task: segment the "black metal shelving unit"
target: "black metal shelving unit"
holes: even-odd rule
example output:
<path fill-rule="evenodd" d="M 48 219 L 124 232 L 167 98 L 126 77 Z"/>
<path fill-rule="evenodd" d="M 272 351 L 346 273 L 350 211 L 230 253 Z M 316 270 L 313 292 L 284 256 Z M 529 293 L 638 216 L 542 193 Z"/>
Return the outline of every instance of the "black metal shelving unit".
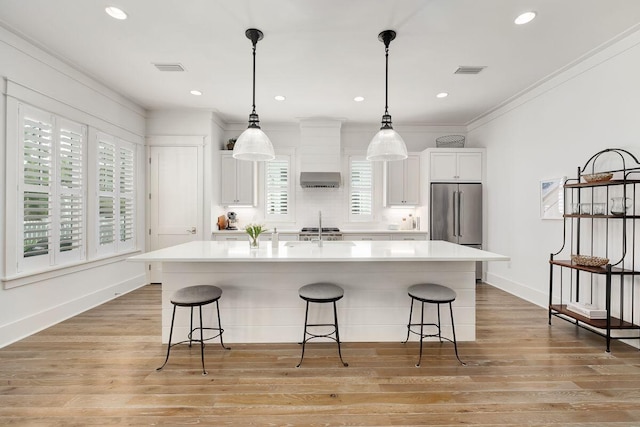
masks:
<path fill-rule="evenodd" d="M 577 177 L 566 181 L 564 187 L 565 208 L 562 247 L 556 252 L 550 254 L 548 322 L 555 316 L 606 338 L 606 351 L 610 352 L 611 339 L 640 339 L 640 311 L 636 307 L 640 295 L 635 288 L 640 285 L 640 250 L 637 236 L 640 232 L 640 163 L 634 155 L 623 149 L 607 149 L 594 154 L 577 173 Z M 604 307 L 607 316 L 603 319 L 594 319 L 567 309 L 568 302 L 589 302 Z M 587 255 L 608 258 L 610 262 L 600 267 L 577 265 L 570 259 L 572 254 Z M 584 176 L 592 173 L 613 173 L 613 178 L 605 181 L 585 182 Z M 628 199 L 628 209 L 616 214 L 611 213 L 612 197 L 622 198 L 623 205 Z M 597 214 L 592 214 L 594 204 L 604 204 L 605 209 Z M 576 205 L 580 207 L 577 211 L 567 208 Z"/>

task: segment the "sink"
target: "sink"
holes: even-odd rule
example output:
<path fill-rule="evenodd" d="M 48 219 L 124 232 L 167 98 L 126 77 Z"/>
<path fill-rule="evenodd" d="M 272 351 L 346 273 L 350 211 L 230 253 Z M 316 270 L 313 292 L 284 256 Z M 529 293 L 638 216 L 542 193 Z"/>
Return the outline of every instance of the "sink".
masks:
<path fill-rule="evenodd" d="M 295 247 L 314 246 L 318 246 L 318 241 L 288 241 L 283 245 L 286 247 Z M 337 241 L 322 241 L 322 246 L 355 246 L 355 243 L 352 241 L 341 241 L 335 240 Z"/>

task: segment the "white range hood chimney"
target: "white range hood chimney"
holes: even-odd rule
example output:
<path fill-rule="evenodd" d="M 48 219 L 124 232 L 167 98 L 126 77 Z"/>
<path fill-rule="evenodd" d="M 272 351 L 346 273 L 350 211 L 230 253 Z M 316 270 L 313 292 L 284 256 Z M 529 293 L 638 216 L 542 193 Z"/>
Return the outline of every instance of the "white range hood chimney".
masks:
<path fill-rule="evenodd" d="M 302 120 L 300 126 L 301 133 L 300 150 L 300 185 L 304 188 L 336 188 L 340 186 L 341 155 L 340 132 L 342 122 L 337 120 Z"/>

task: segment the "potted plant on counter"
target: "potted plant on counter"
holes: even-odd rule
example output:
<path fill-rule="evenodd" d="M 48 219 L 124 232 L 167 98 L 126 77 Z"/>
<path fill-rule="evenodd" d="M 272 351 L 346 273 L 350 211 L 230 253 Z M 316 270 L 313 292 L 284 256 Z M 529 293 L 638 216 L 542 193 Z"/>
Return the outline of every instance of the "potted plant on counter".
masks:
<path fill-rule="evenodd" d="M 263 225 L 257 224 L 248 224 L 244 229 L 249 236 L 250 248 L 252 249 L 256 249 L 259 247 L 258 238 L 261 233 L 268 231 Z"/>

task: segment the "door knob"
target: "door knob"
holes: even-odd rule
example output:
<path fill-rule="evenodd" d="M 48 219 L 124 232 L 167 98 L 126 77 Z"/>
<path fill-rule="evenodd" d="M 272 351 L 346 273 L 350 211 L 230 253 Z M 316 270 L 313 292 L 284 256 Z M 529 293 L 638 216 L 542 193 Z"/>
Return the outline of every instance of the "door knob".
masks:
<path fill-rule="evenodd" d="M 192 227 L 191 229 L 187 229 L 186 231 L 191 234 L 196 234 L 196 227 Z"/>

